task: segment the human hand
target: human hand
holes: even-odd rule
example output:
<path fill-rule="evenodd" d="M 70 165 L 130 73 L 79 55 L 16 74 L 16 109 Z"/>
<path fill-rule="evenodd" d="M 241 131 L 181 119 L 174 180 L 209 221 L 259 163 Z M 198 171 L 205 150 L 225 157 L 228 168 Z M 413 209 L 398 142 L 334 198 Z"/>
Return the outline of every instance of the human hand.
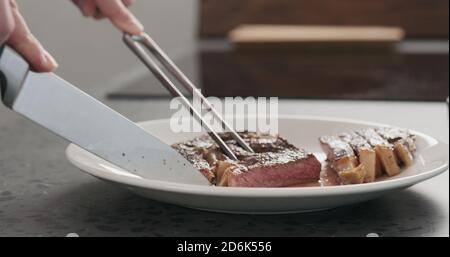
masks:
<path fill-rule="evenodd" d="M 31 33 L 24 19 L 19 11 L 15 0 L 0 0 L 0 45 L 5 43 L 12 48 L 28 61 L 32 69 L 38 72 L 49 72 L 57 68 L 58 65 L 52 56 L 44 49 L 40 43 Z"/>
<path fill-rule="evenodd" d="M 6 43 L 28 61 L 32 69 L 38 72 L 49 72 L 55 69 L 58 65 L 52 56 L 46 51 L 35 37 L 31 33 L 24 19 L 19 11 L 15 0 L 0 0 L 0 44 Z M 118 28 L 123 31 L 132 34 L 139 34 L 144 30 L 142 25 L 127 8 L 130 5 L 135 1 L 132 0 L 72 0 L 80 9 L 85 16 L 98 19 L 106 17 Z"/>
<path fill-rule="evenodd" d="M 92 17 L 96 19 L 100 19 L 105 17 L 109 19 L 117 28 L 125 32 L 132 34 L 137 35 L 143 32 L 143 26 L 136 18 L 127 8 L 129 6 L 135 1 L 133 0 L 71 0 L 81 11 L 84 16 L 88 17 Z"/>

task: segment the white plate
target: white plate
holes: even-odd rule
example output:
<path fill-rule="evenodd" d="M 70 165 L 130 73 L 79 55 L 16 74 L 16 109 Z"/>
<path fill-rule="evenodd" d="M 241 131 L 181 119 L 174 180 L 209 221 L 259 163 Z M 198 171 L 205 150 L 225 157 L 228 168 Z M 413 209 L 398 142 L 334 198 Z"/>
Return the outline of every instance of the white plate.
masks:
<path fill-rule="evenodd" d="M 232 188 L 194 185 L 144 179 L 129 173 L 107 162 L 72 144 L 68 146 L 66 153 L 69 160 L 75 165 L 86 172 L 101 179 L 115 183 L 145 197 L 155 200 L 198 209 L 221 212 L 240 213 L 286 213 L 312 211 L 332 208 L 368 200 L 405 188 L 433 177 L 447 170 L 449 154 L 447 145 L 431 137 L 415 131 L 418 148 L 415 164 L 397 176 L 373 183 L 356 185 L 321 187 L 287 188 Z M 321 161 L 325 158 L 318 142 L 318 136 L 352 131 L 371 127 L 384 125 L 359 121 L 330 118 L 295 116 L 281 116 L 279 122 L 279 131 L 281 135 L 297 146 L 302 147 L 316 154 Z M 169 128 L 169 120 L 157 120 L 140 123 L 143 127 L 166 143 L 171 144 L 192 138 L 198 134 L 189 133 L 175 134 Z"/>

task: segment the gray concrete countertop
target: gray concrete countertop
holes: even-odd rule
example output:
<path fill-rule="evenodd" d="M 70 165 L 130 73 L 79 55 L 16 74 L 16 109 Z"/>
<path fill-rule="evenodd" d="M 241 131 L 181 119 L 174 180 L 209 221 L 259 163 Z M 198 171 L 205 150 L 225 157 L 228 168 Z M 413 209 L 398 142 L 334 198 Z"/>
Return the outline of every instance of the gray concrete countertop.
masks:
<path fill-rule="evenodd" d="M 365 236 L 370 233 L 376 233 L 382 236 L 449 236 L 449 172 L 405 190 L 368 202 L 315 213 L 259 216 L 220 214 L 193 210 L 148 200 L 85 174 L 70 164 L 65 158 L 64 151 L 68 143 L 1 106 L 0 107 L 0 236 L 65 236 L 71 232 L 83 236 Z M 301 114 L 344 117 L 370 120 L 415 129 L 436 137 L 448 143 L 449 129 L 447 105 L 438 103 L 319 101 L 288 100 L 280 102 L 280 114 Z M 153 101 L 105 101 L 112 107 L 136 121 L 169 117 L 168 101 L 163 100 Z"/>

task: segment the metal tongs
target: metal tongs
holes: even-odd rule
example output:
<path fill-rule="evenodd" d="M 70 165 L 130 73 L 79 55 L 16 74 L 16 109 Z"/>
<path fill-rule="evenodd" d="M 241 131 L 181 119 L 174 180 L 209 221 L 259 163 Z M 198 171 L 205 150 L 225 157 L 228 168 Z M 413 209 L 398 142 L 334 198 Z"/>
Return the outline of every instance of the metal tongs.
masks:
<path fill-rule="evenodd" d="M 190 113 L 207 131 L 211 137 L 219 146 L 224 153 L 232 160 L 237 160 L 236 156 L 226 143 L 223 140 L 213 129 L 210 124 L 204 121 L 201 114 L 193 106 L 189 101 L 155 62 L 147 53 L 150 52 L 162 65 L 174 77 L 193 95 L 197 95 L 207 107 L 207 111 L 212 112 L 213 116 L 220 121 L 223 129 L 230 132 L 232 136 L 241 147 L 247 151 L 254 152 L 252 148 L 231 128 L 221 116 L 213 107 L 207 99 L 202 95 L 200 91 L 164 52 L 148 34 L 143 33 L 140 35 L 136 35 L 124 34 L 123 39 L 126 44 L 168 90 L 174 97 L 179 97 L 184 107 L 188 109 Z M 145 51 L 144 46 L 148 51 Z"/>

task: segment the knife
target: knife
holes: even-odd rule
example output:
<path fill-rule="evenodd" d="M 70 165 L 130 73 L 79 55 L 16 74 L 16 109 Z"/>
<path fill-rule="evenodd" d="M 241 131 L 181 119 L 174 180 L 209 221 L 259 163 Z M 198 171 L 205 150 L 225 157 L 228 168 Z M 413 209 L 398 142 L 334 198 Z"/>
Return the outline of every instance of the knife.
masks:
<path fill-rule="evenodd" d="M 0 80 L 2 101 L 9 108 L 35 122 L 86 150 L 132 173 L 147 179 L 201 185 L 209 185 L 207 179 L 176 151 L 146 131 L 138 125 L 84 92 L 52 73 L 37 73 L 29 70 L 29 66 L 27 62 L 9 47 L 2 46 L 0 50 Z"/>

